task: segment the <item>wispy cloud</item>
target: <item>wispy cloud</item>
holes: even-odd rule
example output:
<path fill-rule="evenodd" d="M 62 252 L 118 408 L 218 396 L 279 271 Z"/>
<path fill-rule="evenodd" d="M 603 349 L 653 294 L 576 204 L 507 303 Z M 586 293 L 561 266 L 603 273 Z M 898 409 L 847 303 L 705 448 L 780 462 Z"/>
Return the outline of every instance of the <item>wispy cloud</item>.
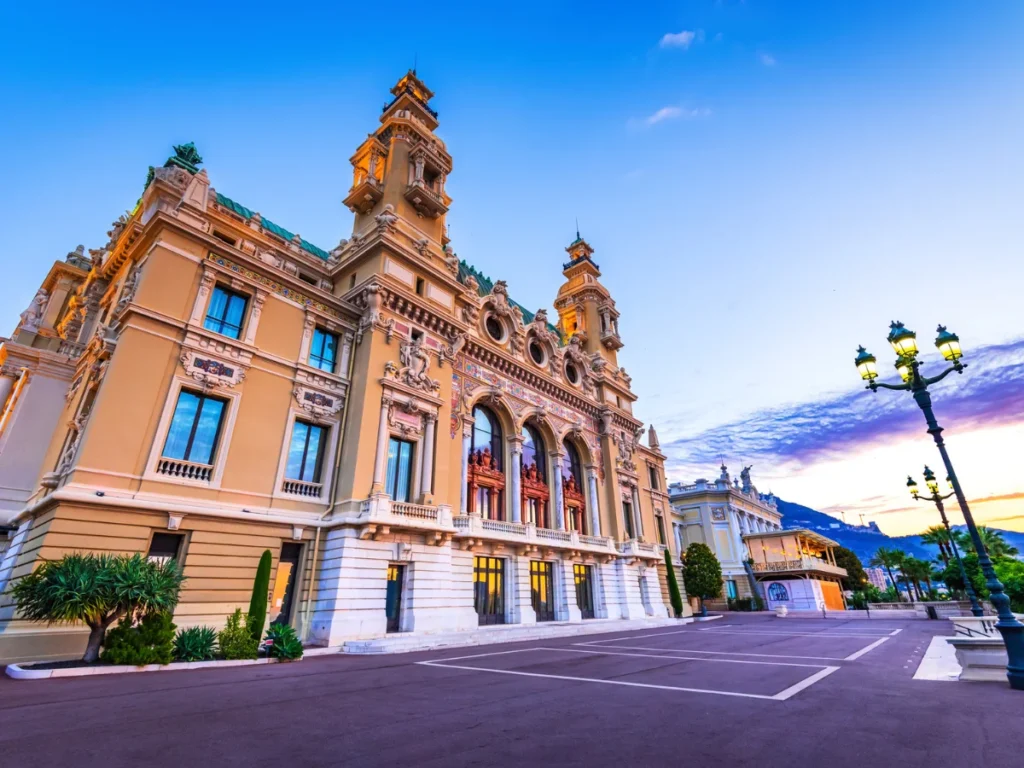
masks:
<path fill-rule="evenodd" d="M 768 53 L 761 53 L 759 56 L 760 61 L 764 66 L 769 67 L 773 67 L 777 64 L 777 60 L 772 54 Z"/>
<path fill-rule="evenodd" d="M 662 36 L 659 42 L 659 48 L 679 48 L 686 50 L 695 42 L 703 42 L 705 34 L 703 30 L 683 30 L 677 33 L 668 33 Z"/>
<path fill-rule="evenodd" d="M 921 433 L 924 427 L 922 415 L 909 397 L 874 395 L 858 389 L 821 400 L 759 411 L 744 419 L 662 443 L 671 465 L 689 474 L 715 464 L 720 456 L 733 456 L 777 467 L 785 465 L 795 471 L 821 460 L 841 459 L 863 449 Z M 1024 338 L 1010 343 L 980 347 L 971 351 L 968 372 L 962 377 L 955 375 L 934 386 L 940 419 L 944 426 L 965 431 L 1024 422 Z M 934 372 L 941 361 L 925 358 L 925 368 Z"/>
<path fill-rule="evenodd" d="M 652 126 L 666 121 L 682 119 L 686 120 L 706 117 L 711 114 L 711 109 L 704 107 L 693 107 L 665 106 L 645 118 L 641 122 L 647 126 Z"/>

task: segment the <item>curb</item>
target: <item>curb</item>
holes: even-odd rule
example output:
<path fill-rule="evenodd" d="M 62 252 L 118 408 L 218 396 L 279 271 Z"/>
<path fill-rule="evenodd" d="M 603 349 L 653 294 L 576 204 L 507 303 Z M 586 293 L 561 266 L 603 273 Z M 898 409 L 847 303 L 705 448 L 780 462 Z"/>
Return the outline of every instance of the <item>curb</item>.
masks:
<path fill-rule="evenodd" d="M 24 665 L 41 662 L 24 662 L 20 664 L 10 664 L 5 667 L 7 676 L 17 680 L 38 680 L 56 678 L 119 674 L 143 672 L 172 671 L 262 665 L 276 663 L 282 663 L 280 659 L 271 658 L 261 659 L 221 660 L 198 662 L 176 662 L 165 665 L 158 664 L 139 666 L 117 665 L 101 665 L 90 667 L 76 667 L 52 669 L 26 669 Z"/>

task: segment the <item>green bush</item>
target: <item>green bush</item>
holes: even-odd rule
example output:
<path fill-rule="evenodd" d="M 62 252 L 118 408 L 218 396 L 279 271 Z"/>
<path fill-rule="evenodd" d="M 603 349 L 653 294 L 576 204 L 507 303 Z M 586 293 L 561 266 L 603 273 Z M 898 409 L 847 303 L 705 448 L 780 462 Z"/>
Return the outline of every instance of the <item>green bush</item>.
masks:
<path fill-rule="evenodd" d="M 247 622 L 251 636 L 257 644 L 263 635 L 263 628 L 266 621 L 270 578 L 272 566 L 272 554 L 269 549 L 264 551 L 259 563 L 253 586 Z"/>
<path fill-rule="evenodd" d="M 271 642 L 267 650 L 269 657 L 285 660 L 296 660 L 301 658 L 303 654 L 303 646 L 292 626 L 285 624 L 272 624 L 266 634 L 266 639 Z"/>
<path fill-rule="evenodd" d="M 140 554 L 124 555 L 71 553 L 58 560 L 45 562 L 34 571 L 18 580 L 10 591 L 23 618 L 52 624 L 82 622 L 91 629 L 83 660 L 90 663 L 98 660 L 108 628 L 118 621 L 130 627 L 137 620 L 150 613 L 173 612 L 184 579 L 174 560 L 163 563 L 152 562 Z"/>
<path fill-rule="evenodd" d="M 172 662 L 176 627 L 172 621 L 171 615 L 167 613 L 150 613 L 137 626 L 125 621 L 107 632 L 102 656 L 102 660 L 111 664 L 128 665 L 168 664 Z"/>
<path fill-rule="evenodd" d="M 228 617 L 224 629 L 219 632 L 217 637 L 221 655 L 226 660 L 254 659 L 258 658 L 258 641 L 252 638 L 246 616 L 239 608 Z"/>
<path fill-rule="evenodd" d="M 196 626 L 178 631 L 174 644 L 174 655 L 176 660 L 188 662 L 214 660 L 217 641 L 217 634 L 214 628 L 206 626 Z"/>

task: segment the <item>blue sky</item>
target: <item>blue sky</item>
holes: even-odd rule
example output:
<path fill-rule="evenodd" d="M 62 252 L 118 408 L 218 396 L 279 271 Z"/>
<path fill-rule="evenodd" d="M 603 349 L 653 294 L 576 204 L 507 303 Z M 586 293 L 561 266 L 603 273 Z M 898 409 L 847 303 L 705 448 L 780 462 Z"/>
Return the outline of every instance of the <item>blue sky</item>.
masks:
<path fill-rule="evenodd" d="M 375 123 L 390 86 L 413 62 L 435 93 L 442 134 L 453 154 L 451 234 L 456 252 L 490 276 L 507 279 L 514 297 L 530 308 L 551 305 L 576 217 L 622 313 L 623 362 L 641 398 L 637 416 L 659 424 L 677 479 L 694 479 L 726 433 L 734 435 L 729 463 L 755 463 L 755 478 L 795 501 L 832 509 L 866 509 L 887 529 L 903 532 L 931 523 L 924 514 L 901 510 L 902 473 L 936 457 L 925 433 L 900 432 L 885 444 L 899 470 L 875 464 L 889 421 L 838 438 L 827 456 L 781 440 L 754 442 L 739 439 L 783 414 L 802 424 L 856 391 L 853 351 L 862 342 L 888 362 L 883 345 L 889 319 L 900 318 L 927 338 L 940 320 L 961 334 L 967 352 L 983 349 L 987 367 L 1012 379 L 1020 369 L 1024 232 L 1019 210 L 1024 176 L 1024 47 L 1018 45 L 1024 6 L 1016 2 L 840 3 L 749 1 L 632 4 L 518 3 L 507 7 L 398 3 L 349 10 L 338 5 L 279 7 L 254 3 L 148 5 L 112 3 L 3 7 L 0 55 L 0 140 L 5 148 L 0 197 L 6 220 L 0 300 L 0 330 L 11 330 L 51 262 L 79 243 L 99 247 L 110 222 L 137 200 L 148 165 L 163 162 L 172 143 L 195 140 L 215 188 L 326 249 L 350 232 L 351 216 L 340 203 L 350 182 L 348 156 Z M 972 382 L 970 391 L 992 401 L 987 420 L 957 421 L 964 408 L 951 405 L 948 437 L 973 498 L 1020 493 L 1020 412 L 1007 390 Z M 1024 528 L 1014 500 L 983 505 L 1007 527 Z M 951 396 L 980 366 L 947 386 Z M 910 400 L 880 407 L 914 409 Z"/>

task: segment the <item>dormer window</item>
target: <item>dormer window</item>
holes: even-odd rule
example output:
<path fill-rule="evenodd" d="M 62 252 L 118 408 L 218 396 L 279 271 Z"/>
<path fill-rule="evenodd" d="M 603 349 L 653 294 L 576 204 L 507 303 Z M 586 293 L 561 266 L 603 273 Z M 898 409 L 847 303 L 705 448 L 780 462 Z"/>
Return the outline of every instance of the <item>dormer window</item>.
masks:
<path fill-rule="evenodd" d="M 488 315 L 485 320 L 485 328 L 489 336 L 494 340 L 498 342 L 503 342 L 505 339 L 505 328 L 499 319 L 492 315 Z"/>
<path fill-rule="evenodd" d="M 527 347 L 532 361 L 539 366 L 543 366 L 546 361 L 546 353 L 541 344 L 536 339 L 532 339 Z"/>
<path fill-rule="evenodd" d="M 578 385 L 580 378 L 579 372 L 575 364 L 568 362 L 565 367 L 565 375 L 567 380 L 574 385 Z"/>

